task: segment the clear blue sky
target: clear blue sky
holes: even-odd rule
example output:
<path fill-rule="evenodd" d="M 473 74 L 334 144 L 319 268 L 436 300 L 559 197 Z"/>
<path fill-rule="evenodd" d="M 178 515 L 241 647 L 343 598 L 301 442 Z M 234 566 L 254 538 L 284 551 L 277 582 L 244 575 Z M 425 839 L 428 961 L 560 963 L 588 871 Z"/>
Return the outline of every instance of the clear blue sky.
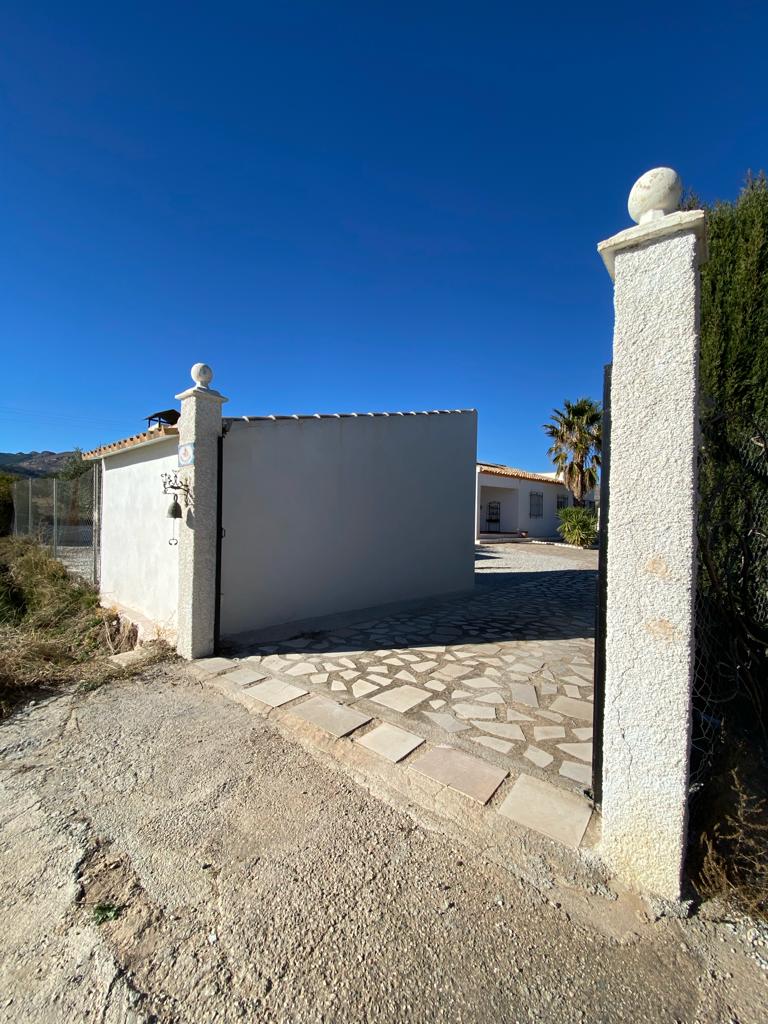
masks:
<path fill-rule="evenodd" d="M 173 404 L 195 360 L 211 362 L 229 414 L 478 408 L 480 458 L 547 470 L 542 423 L 564 398 L 601 394 L 602 366 L 610 357 L 613 293 L 595 243 L 629 225 L 625 199 L 635 178 L 653 165 L 672 165 L 706 200 L 735 197 L 746 169 L 768 165 L 768 3 L 681 4 L 452 2 L 134 3 L 0 3 L 0 138 L 0 325 L 5 379 L 0 407 L 0 450 L 86 448 L 142 429 L 142 415 Z"/>

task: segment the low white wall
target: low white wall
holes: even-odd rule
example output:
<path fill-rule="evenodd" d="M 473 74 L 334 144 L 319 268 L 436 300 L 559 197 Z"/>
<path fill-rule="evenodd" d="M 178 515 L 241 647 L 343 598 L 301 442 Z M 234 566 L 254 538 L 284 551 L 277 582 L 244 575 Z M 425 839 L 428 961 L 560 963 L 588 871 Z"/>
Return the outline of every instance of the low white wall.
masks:
<path fill-rule="evenodd" d="M 392 602 L 471 588 L 474 577 L 473 537 L 475 492 L 476 416 L 475 412 L 342 418 L 234 421 L 223 441 L 223 511 L 221 633 L 227 635 Z"/>
<path fill-rule="evenodd" d="M 161 474 L 177 468 L 177 441 L 176 437 L 113 454 L 103 460 L 101 530 L 101 597 L 104 604 L 117 604 L 129 611 L 138 612 L 162 631 L 175 632 L 178 589 L 178 547 L 169 545 L 173 522 L 166 516 L 171 497 L 162 494 Z"/>

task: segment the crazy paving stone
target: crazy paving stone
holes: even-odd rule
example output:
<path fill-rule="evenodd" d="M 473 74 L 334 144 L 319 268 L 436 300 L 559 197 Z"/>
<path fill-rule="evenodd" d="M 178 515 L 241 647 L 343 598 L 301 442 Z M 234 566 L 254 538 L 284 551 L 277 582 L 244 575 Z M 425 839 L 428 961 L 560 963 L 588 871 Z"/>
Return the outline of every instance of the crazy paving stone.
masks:
<path fill-rule="evenodd" d="M 487 704 L 492 704 L 496 705 L 504 703 L 504 698 L 497 692 L 492 693 L 488 693 L 480 695 L 475 695 L 475 699 L 479 702 Z"/>
<path fill-rule="evenodd" d="M 370 700 L 399 712 L 406 712 L 426 699 L 430 696 L 430 692 L 407 684 L 376 695 Z"/>
<path fill-rule="evenodd" d="M 389 685 L 392 681 L 390 678 L 373 674 L 371 674 L 366 677 L 367 681 L 371 682 L 379 686 L 385 686 Z"/>
<path fill-rule="evenodd" d="M 429 700 L 430 708 L 437 709 L 446 705 L 446 700 L 442 699 Z"/>
<path fill-rule="evenodd" d="M 592 782 L 592 771 L 591 766 L 570 761 L 564 761 L 561 765 L 559 771 L 560 775 L 580 783 L 585 786 L 590 786 Z"/>
<path fill-rule="evenodd" d="M 297 677 L 314 674 L 317 670 L 317 666 L 309 662 L 299 662 L 296 663 L 286 670 L 285 674 L 295 677 Z"/>
<path fill-rule="evenodd" d="M 551 710 L 573 718 L 583 719 L 591 722 L 593 717 L 593 708 L 591 703 L 583 700 L 577 700 L 569 697 L 559 696 L 554 700 L 550 706 Z"/>
<path fill-rule="evenodd" d="M 325 672 L 323 673 L 318 673 L 314 674 L 310 677 L 310 681 L 314 684 L 318 685 L 327 682 L 330 673 Z"/>
<path fill-rule="evenodd" d="M 533 720 L 530 716 L 523 714 L 511 708 L 508 708 L 506 715 L 508 721 L 527 721 L 529 722 Z"/>
<path fill-rule="evenodd" d="M 435 724 L 447 732 L 452 733 L 456 733 L 468 730 L 471 727 L 467 724 L 459 721 L 450 714 L 443 712 L 430 712 L 424 711 L 423 714 Z"/>
<path fill-rule="evenodd" d="M 472 724 L 483 731 L 508 740 L 524 740 L 524 735 L 520 727 L 514 724 L 496 723 L 477 720 L 473 720 Z"/>
<path fill-rule="evenodd" d="M 536 712 L 539 716 L 553 722 L 563 722 L 564 720 L 562 715 L 544 709 L 540 709 Z"/>
<path fill-rule="evenodd" d="M 430 689 L 437 692 L 442 692 L 446 690 L 446 685 L 440 681 L 434 680 L 429 680 L 425 685 Z"/>
<path fill-rule="evenodd" d="M 494 707 L 486 705 L 460 702 L 453 705 L 453 709 L 460 718 L 467 719 L 474 719 L 495 720 L 496 715 Z"/>
<path fill-rule="evenodd" d="M 435 661 L 428 661 L 411 662 L 410 666 L 411 670 L 420 674 L 423 673 L 432 671 L 438 667 L 438 663 Z"/>
<path fill-rule="evenodd" d="M 512 683 L 509 686 L 511 696 L 514 701 L 520 703 L 536 708 L 539 706 L 538 697 L 534 686 L 530 684 Z"/>
<path fill-rule="evenodd" d="M 582 741 L 592 740 L 593 730 L 591 727 L 578 727 L 573 729 L 573 732 L 578 739 Z"/>
<path fill-rule="evenodd" d="M 553 762 L 553 756 L 545 751 L 530 745 L 524 753 L 525 757 L 537 766 L 541 768 L 545 768 Z"/>
<path fill-rule="evenodd" d="M 565 729 L 561 726 L 534 726 L 534 738 L 538 741 L 565 738 Z"/>
<path fill-rule="evenodd" d="M 492 679 L 481 677 L 477 677 L 472 679 L 463 679 L 461 685 L 470 687 L 474 689 L 488 689 L 499 684 Z"/>
<path fill-rule="evenodd" d="M 565 743 L 557 744 L 558 748 L 565 754 L 570 757 L 574 757 L 586 762 L 591 763 L 593 754 L 593 745 L 588 741 L 583 743 Z"/>
<path fill-rule="evenodd" d="M 464 665 L 457 665 L 449 664 L 444 666 L 439 670 L 439 674 L 444 677 L 452 679 L 457 679 L 472 673 L 472 668 Z"/>
<path fill-rule="evenodd" d="M 379 688 L 374 684 L 361 679 L 356 682 L 352 683 L 352 692 L 355 697 L 361 697 L 377 690 Z"/>
<path fill-rule="evenodd" d="M 507 741 L 493 737 L 484 736 L 480 737 L 472 737 L 472 741 L 479 744 L 502 753 L 508 753 L 512 748 L 512 744 Z"/>
<path fill-rule="evenodd" d="M 413 770 L 449 787 L 483 804 L 487 802 L 507 775 L 506 771 L 450 747 L 438 746 L 416 760 L 411 766 Z"/>
<path fill-rule="evenodd" d="M 407 682 L 412 683 L 416 683 L 417 681 L 415 677 L 408 670 L 402 670 L 397 672 L 394 678 Z"/>

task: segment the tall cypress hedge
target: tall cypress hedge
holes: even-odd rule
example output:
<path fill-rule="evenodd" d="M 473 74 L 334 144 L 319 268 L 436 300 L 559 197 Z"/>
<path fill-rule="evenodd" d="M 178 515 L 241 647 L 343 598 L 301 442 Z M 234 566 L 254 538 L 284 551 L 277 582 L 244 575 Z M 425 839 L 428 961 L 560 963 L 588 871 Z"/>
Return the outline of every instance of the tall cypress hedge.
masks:
<path fill-rule="evenodd" d="M 768 827 L 766 804 L 761 802 L 768 791 L 768 183 L 764 174 L 749 176 L 736 202 L 719 202 L 707 210 L 709 258 L 701 273 L 701 437 L 699 523 L 699 569 L 697 607 L 697 657 L 695 666 L 692 777 L 699 789 L 692 804 L 693 871 L 703 893 L 730 896 L 751 912 L 768 916 L 768 869 L 765 856 Z"/>

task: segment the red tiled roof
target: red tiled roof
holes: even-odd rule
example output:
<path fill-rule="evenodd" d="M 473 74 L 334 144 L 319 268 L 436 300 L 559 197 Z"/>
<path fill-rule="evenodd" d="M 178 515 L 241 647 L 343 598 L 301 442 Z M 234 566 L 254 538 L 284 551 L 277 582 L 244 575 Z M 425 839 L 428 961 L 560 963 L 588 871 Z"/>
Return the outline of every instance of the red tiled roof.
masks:
<path fill-rule="evenodd" d="M 84 459 L 90 460 L 116 453 L 120 451 L 167 437 L 178 436 L 178 427 L 163 425 L 158 428 L 145 431 L 127 438 L 103 445 L 82 454 Z"/>
<path fill-rule="evenodd" d="M 516 478 L 564 486 L 561 480 L 557 478 L 546 474 L 531 472 L 513 467 L 497 464 L 477 463 L 478 472 L 496 476 Z"/>

